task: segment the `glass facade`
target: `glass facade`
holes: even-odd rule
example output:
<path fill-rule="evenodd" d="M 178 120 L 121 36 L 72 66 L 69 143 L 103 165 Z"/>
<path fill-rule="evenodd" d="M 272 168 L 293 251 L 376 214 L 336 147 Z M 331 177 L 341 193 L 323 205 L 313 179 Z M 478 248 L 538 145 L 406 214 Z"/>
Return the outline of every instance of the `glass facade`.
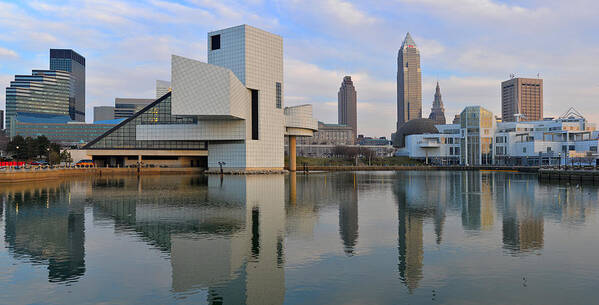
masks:
<path fill-rule="evenodd" d="M 205 141 L 164 140 L 136 140 L 136 127 L 139 125 L 156 125 L 179 124 L 197 124 L 197 118 L 193 116 L 176 116 L 171 114 L 171 92 L 165 95 L 136 114 L 84 147 L 86 149 L 129 149 L 152 150 L 206 150 L 207 146 Z"/>
<path fill-rule="evenodd" d="M 100 136 L 115 126 L 114 124 L 96 124 L 74 123 L 26 123 L 15 121 L 13 131 L 10 136 L 20 135 L 24 137 L 30 137 L 34 138 L 43 135 L 47 137 L 52 142 L 68 145 L 69 144 L 76 144 L 89 142 Z"/>
<path fill-rule="evenodd" d="M 281 109 L 282 107 L 282 86 L 280 82 L 276 82 L 276 108 Z"/>
<path fill-rule="evenodd" d="M 69 114 L 72 120 L 84 122 L 85 120 L 85 58 L 76 52 L 70 49 L 50 49 L 50 70 L 57 70 L 70 72 L 73 80 L 73 87 L 74 95 L 70 103 Z"/>
<path fill-rule="evenodd" d="M 127 98 L 116 98 L 115 101 L 114 114 L 114 118 L 117 119 L 127 118 L 132 117 L 136 112 L 140 111 L 156 100 L 152 99 Z"/>
<path fill-rule="evenodd" d="M 495 125 L 494 124 L 495 120 L 492 112 L 478 106 L 465 108 L 460 115 L 462 135 L 461 144 L 461 157 L 463 165 L 489 165 L 493 164 L 493 138 Z"/>
<path fill-rule="evenodd" d="M 16 75 L 14 81 L 11 81 L 10 86 L 6 88 L 6 128 L 10 130 L 11 118 L 15 117 L 19 113 L 35 113 L 55 115 L 70 115 L 70 108 L 74 101 L 75 93 L 73 84 L 74 80 L 69 72 L 48 70 L 33 70 L 31 75 Z"/>

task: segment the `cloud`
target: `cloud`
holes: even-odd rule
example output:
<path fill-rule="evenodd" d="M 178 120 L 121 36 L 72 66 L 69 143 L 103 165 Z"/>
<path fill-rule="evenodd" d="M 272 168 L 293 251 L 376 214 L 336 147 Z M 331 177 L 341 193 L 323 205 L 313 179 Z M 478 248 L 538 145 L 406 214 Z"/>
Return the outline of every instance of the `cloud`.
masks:
<path fill-rule="evenodd" d="M 285 55 L 285 104 L 290 105 L 313 103 L 316 118 L 328 122 L 337 122 L 337 92 L 344 75 L 351 75 L 358 92 L 359 132 L 372 136 L 385 136 L 394 131 L 396 118 L 396 55 L 406 32 L 410 31 L 420 49 L 423 80 L 423 113 L 426 117 L 430 111 L 436 79 L 440 81 L 448 121 L 466 105 L 481 105 L 498 114 L 500 102 L 499 90 L 501 81 L 507 79 L 510 73 L 533 77 L 540 72 L 545 82 L 545 115 L 558 115 L 571 105 L 590 118 L 599 121 L 599 110 L 596 106 L 599 93 L 598 69 L 599 40 L 595 32 L 599 22 L 594 13 L 599 9 L 599 3 L 591 0 L 552 1 L 530 0 L 516 4 L 493 0 L 398 0 L 394 1 L 308 0 L 243 1 L 237 0 L 189 0 L 183 1 L 157 0 L 135 1 L 115 0 L 25 1 L 18 4 L 0 1 L 0 62 L 5 86 L 14 74 L 29 73 L 31 69 L 47 68 L 48 49 L 54 47 L 74 48 L 87 58 L 87 91 L 88 111 L 95 105 L 108 105 L 117 97 L 150 97 L 154 95 L 154 79 L 169 79 L 171 53 L 206 61 L 206 32 L 243 23 L 256 26 L 283 36 Z"/>
<path fill-rule="evenodd" d="M 332 16 L 334 16 L 335 20 L 349 25 L 356 26 L 375 23 L 377 20 L 376 18 L 365 13 L 361 10 L 355 7 L 355 5 L 349 2 L 340 0 L 326 0 L 322 1 L 325 10 L 323 12 L 329 13 Z"/>
<path fill-rule="evenodd" d="M 531 9 L 516 5 L 511 5 L 504 3 L 500 3 L 490 0 L 399 0 L 400 2 L 413 5 L 419 7 L 423 7 L 430 10 L 434 13 L 449 17 L 455 19 L 459 19 L 465 16 L 469 17 L 468 22 L 471 18 L 484 19 L 495 21 L 502 20 L 511 20 L 522 17 L 531 18 L 542 18 L 547 16 L 549 10 L 543 7 L 535 9 Z"/>
<path fill-rule="evenodd" d="M 10 58 L 14 58 L 18 57 L 18 55 L 15 51 L 1 47 L 0 48 L 0 58 L 4 58 L 8 57 Z"/>

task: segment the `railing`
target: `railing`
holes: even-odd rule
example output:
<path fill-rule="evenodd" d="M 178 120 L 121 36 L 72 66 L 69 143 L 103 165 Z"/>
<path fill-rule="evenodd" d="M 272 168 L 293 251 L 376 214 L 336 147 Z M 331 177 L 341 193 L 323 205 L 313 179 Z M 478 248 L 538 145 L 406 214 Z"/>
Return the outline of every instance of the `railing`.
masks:
<path fill-rule="evenodd" d="M 72 169 L 88 169 L 97 168 L 94 166 L 88 166 L 66 165 L 31 165 L 23 164 L 19 166 L 0 166 L 0 173 L 13 172 L 33 172 L 46 171 Z"/>

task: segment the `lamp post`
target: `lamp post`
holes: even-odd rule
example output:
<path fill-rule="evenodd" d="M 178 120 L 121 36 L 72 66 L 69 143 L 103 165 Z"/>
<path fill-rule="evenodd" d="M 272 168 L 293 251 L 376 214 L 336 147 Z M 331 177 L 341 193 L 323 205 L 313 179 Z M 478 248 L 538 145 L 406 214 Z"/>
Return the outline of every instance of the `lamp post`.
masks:
<path fill-rule="evenodd" d="M 558 165 L 558 170 L 561 170 L 561 152 L 559 152 L 558 155 L 559 160 Z"/>
<path fill-rule="evenodd" d="M 224 172 L 223 171 L 223 165 L 227 164 L 225 163 L 227 162 L 220 161 L 218 162 L 220 169 L 220 173 L 222 176 Z"/>

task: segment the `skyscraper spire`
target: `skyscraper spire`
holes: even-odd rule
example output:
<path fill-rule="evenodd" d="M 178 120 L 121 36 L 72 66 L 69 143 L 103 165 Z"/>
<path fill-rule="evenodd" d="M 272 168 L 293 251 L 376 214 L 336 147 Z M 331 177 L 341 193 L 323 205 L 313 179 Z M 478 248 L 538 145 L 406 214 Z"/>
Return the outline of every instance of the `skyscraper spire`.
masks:
<path fill-rule="evenodd" d="M 408 32 L 398 52 L 397 65 L 397 131 L 407 122 L 414 119 L 418 119 L 422 118 L 422 89 L 421 80 L 420 53 L 414 41 Z M 395 146 L 404 141 L 397 139 L 394 135 L 393 142 Z"/>
<path fill-rule="evenodd" d="M 417 47 L 409 32 L 408 32 L 402 44 L 401 49 L 403 49 L 406 47 L 412 48 L 416 48 Z"/>
<path fill-rule="evenodd" d="M 440 90 L 439 82 L 437 81 L 433 104 L 430 115 L 429 114 L 429 119 L 435 121 L 435 124 L 446 124 L 446 121 L 444 111 L 444 107 Z"/>

